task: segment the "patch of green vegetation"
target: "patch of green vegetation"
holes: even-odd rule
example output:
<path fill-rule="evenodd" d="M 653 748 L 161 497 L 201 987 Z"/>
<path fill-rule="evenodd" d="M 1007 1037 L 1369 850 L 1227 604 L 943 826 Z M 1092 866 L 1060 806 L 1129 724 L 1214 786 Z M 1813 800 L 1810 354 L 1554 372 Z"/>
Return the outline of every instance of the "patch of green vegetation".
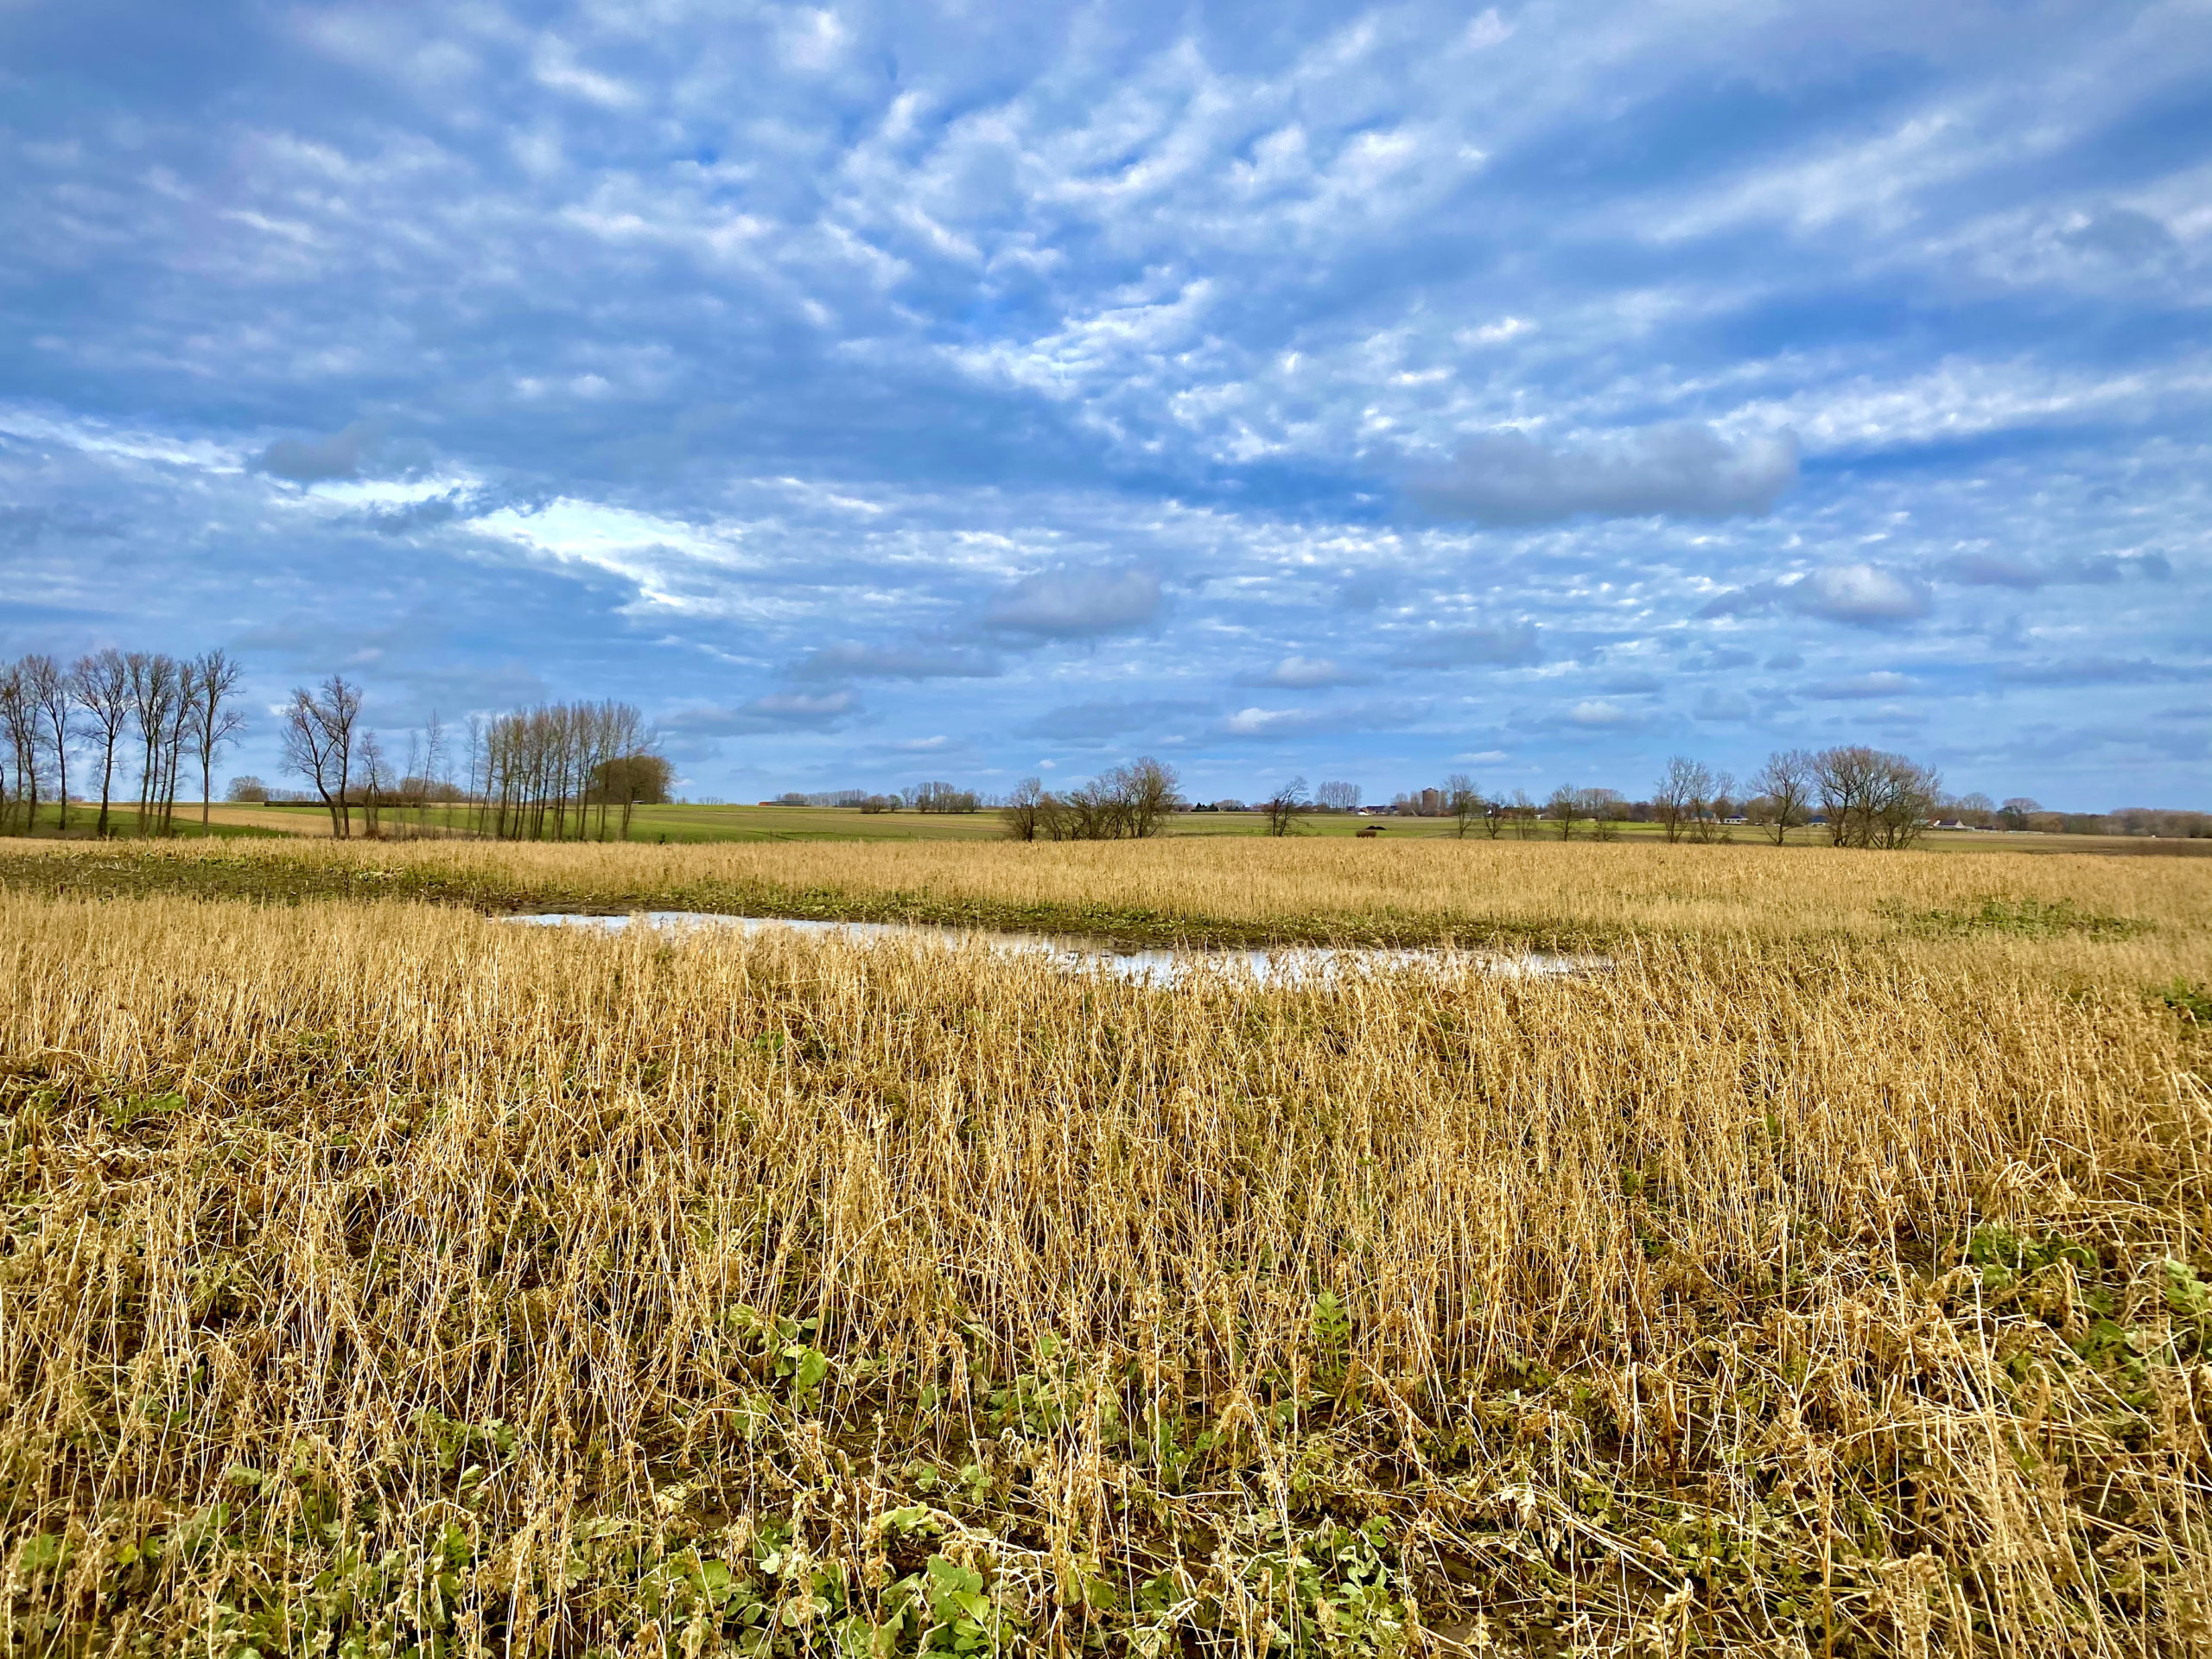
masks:
<path fill-rule="evenodd" d="M 2177 978 L 2152 994 L 2157 1001 L 2190 1024 L 2212 1029 L 2212 987 Z"/>
<path fill-rule="evenodd" d="M 118 1129 L 127 1128 L 141 1118 L 173 1114 L 183 1109 L 187 1103 L 184 1095 L 169 1092 L 157 1095 L 118 1098 L 107 1103 L 105 1108 L 111 1125 Z"/>
<path fill-rule="evenodd" d="M 2098 1254 L 2083 1244 L 2053 1236 L 2040 1238 L 2016 1233 L 1998 1224 L 1983 1224 L 1969 1235 L 1965 1253 L 1967 1263 L 1980 1269 L 1982 1287 L 1993 1293 L 2000 1293 L 2059 1262 L 2069 1262 L 2092 1280 L 2102 1268 Z"/>
<path fill-rule="evenodd" d="M 2082 1241 L 1985 1224 L 1968 1235 L 1962 1253 L 1990 1313 L 2026 1313 L 2063 1337 L 2065 1363 L 2083 1365 L 2110 1380 L 2124 1408 L 2113 1425 L 2115 1433 L 2129 1433 L 2133 1420 L 2156 1409 L 2152 1371 L 2194 1364 L 2206 1353 L 2212 1333 L 2212 1291 L 2194 1263 L 2160 1251 L 2094 1247 Z M 2015 1382 L 2027 1382 L 2027 1370 L 2014 1367 Z"/>
<path fill-rule="evenodd" d="M 2048 902 L 2031 898 L 1989 897 L 1975 909 L 1910 911 L 1899 906 L 1885 907 L 1891 918 L 1907 931 L 1936 934 L 1998 933 L 2044 938 L 2075 936 L 2108 939 L 2132 938 L 2149 931 L 2151 924 L 2130 918 L 2082 910 L 2069 899 Z"/>

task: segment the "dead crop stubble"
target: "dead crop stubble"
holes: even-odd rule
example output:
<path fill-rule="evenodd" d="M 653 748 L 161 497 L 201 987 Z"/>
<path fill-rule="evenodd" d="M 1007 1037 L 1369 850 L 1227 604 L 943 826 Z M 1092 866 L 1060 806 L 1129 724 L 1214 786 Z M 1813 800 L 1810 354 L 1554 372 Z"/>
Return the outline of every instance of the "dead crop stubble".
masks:
<path fill-rule="evenodd" d="M 1428 1651 L 2053 1655 L 2203 1652 L 2208 1576 L 2204 1048 L 2189 1017 L 2118 990 L 2061 990 L 1998 962 L 1931 977 L 1863 944 L 1643 943 L 1586 981 L 1389 978 L 1328 988 L 1131 987 L 975 954 L 753 939 L 549 937 L 415 906 L 1 899 L 0 1514 L 10 1652 L 310 1654 Z"/>
<path fill-rule="evenodd" d="M 0 849 L 0 886 L 56 894 L 424 899 L 483 909 L 678 909 L 916 920 L 1100 933 L 1136 943 L 1327 941 L 1512 943 L 1575 949 L 1633 937 L 1726 934 L 1810 942 L 1967 937 L 2036 950 L 2059 973 L 2201 976 L 2212 947 L 2212 860 L 2104 859 L 1993 853 L 1870 855 L 1848 849 L 1662 844 L 1175 838 L 1121 843 L 833 842 L 668 847 L 274 840 L 246 842 L 18 843 Z"/>

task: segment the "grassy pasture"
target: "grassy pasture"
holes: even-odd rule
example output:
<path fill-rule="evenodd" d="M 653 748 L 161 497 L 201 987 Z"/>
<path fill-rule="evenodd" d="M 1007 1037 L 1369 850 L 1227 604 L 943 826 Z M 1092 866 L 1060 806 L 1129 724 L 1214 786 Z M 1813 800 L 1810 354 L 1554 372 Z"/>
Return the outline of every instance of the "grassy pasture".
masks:
<path fill-rule="evenodd" d="M 11 1653 L 381 1654 L 2202 1654 L 2211 1643 L 2212 865 L 2171 861 L 1541 843 L 1366 843 L 1316 839 L 1050 847 L 920 842 L 590 848 L 282 842 L 5 849 L 0 876 L 0 1630 Z M 1400 976 L 1333 986 L 1136 988 L 971 952 L 780 939 L 548 935 L 470 912 L 544 904 L 766 908 L 1078 925 L 1145 938 L 1503 938 L 1605 944 L 1615 971 L 1567 981 Z"/>

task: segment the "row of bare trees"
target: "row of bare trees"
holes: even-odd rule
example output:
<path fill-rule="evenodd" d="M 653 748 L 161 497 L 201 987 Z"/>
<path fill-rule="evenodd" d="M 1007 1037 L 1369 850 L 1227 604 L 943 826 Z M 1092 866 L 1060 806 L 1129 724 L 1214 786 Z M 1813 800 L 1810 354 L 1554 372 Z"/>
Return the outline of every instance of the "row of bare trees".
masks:
<path fill-rule="evenodd" d="M 54 801 L 56 831 L 68 832 L 71 757 L 80 754 L 100 777 L 100 801 L 92 832 L 105 837 L 115 828 L 114 794 L 118 774 L 137 776 L 136 829 L 140 835 L 171 832 L 180 791 L 197 771 L 204 827 L 216 759 L 241 733 L 245 719 L 235 699 L 241 666 L 219 649 L 185 660 L 168 655 L 107 648 L 85 656 L 66 669 L 52 655 L 31 654 L 0 666 L 0 832 L 33 833 L 42 798 Z"/>
<path fill-rule="evenodd" d="M 305 779 L 330 815 L 333 836 L 346 839 L 359 825 L 371 837 L 382 834 L 385 813 L 405 808 L 408 833 L 445 831 L 512 840 L 576 840 L 628 837 L 634 807 L 668 799 L 672 768 L 658 750 L 658 739 L 635 706 L 618 702 L 550 703 L 467 723 L 465 785 L 446 778 L 448 735 L 434 713 L 421 739 L 410 733 L 407 766 L 395 775 L 376 733 L 361 723 L 363 692 L 339 674 L 316 686 L 295 689 L 286 711 L 283 743 L 286 767 Z M 430 824 L 426 814 L 442 806 L 443 823 Z"/>
<path fill-rule="evenodd" d="M 667 800 L 672 774 L 639 710 L 627 702 L 610 702 L 549 704 L 499 716 L 471 729 L 469 796 L 474 828 L 496 838 L 519 840 L 608 839 L 611 832 L 627 838 L 635 805 Z"/>
<path fill-rule="evenodd" d="M 1149 756 L 1109 770 L 1063 796 L 1050 792 L 1036 777 L 1022 780 L 999 810 L 1008 837 L 1018 840 L 1079 841 L 1148 838 L 1164 831 L 1170 816 L 1183 805 L 1175 769 Z"/>

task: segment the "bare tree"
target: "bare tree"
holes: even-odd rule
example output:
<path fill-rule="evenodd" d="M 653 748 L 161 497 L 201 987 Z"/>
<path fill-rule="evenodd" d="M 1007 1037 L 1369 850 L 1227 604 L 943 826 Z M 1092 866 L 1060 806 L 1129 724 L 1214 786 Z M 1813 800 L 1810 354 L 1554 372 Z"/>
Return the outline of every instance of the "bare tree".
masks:
<path fill-rule="evenodd" d="M 1708 768 L 1686 756 L 1671 756 L 1653 795 L 1654 811 L 1669 842 L 1679 841 L 1687 828 L 1690 827 L 1712 791 L 1712 775 Z"/>
<path fill-rule="evenodd" d="M 2041 803 L 2032 798 L 2014 797 L 2006 798 L 1998 810 L 1997 821 L 2000 827 L 2008 831 L 2024 831 L 2029 828 L 2032 818 L 2044 811 Z"/>
<path fill-rule="evenodd" d="M 7 756 L 0 759 L 0 766 L 12 760 L 16 793 L 22 798 L 25 811 L 23 833 L 35 834 L 40 779 L 41 718 L 29 691 L 22 663 L 13 663 L 0 670 L 0 737 L 6 739 Z"/>
<path fill-rule="evenodd" d="M 469 804 L 469 817 L 480 834 L 482 829 L 482 804 L 488 793 L 488 774 L 480 785 L 480 777 L 486 751 L 486 728 L 480 715 L 471 714 L 467 721 L 467 768 L 465 791 Z"/>
<path fill-rule="evenodd" d="M 1836 746 L 1822 751 L 1815 757 L 1815 785 L 1821 800 L 1822 813 L 1831 845 L 1867 844 L 1861 838 L 1873 793 L 1873 776 L 1881 759 L 1877 752 L 1865 746 Z"/>
<path fill-rule="evenodd" d="M 451 793 L 445 775 L 447 759 L 445 730 L 435 709 L 430 711 L 426 723 L 421 770 L 424 802 L 435 796 L 449 803 Z M 447 825 L 450 828 L 451 810 L 449 804 L 445 815 Z"/>
<path fill-rule="evenodd" d="M 132 652 L 124 656 L 131 715 L 139 741 L 138 833 L 143 836 L 155 830 L 168 773 L 168 753 L 181 693 L 181 665 L 168 654 Z"/>
<path fill-rule="evenodd" d="M 1931 823 L 1941 792 L 1941 777 L 1932 769 L 1897 754 L 1885 754 L 1873 806 L 1878 845 L 1889 849 L 1910 848 L 1920 840 Z"/>
<path fill-rule="evenodd" d="M 379 817 L 385 797 L 393 783 L 378 734 L 372 728 L 362 733 L 357 745 L 358 771 L 360 776 L 364 834 L 372 841 L 379 837 Z"/>
<path fill-rule="evenodd" d="M 1179 776 L 1173 767 L 1150 756 L 1141 757 L 1121 771 L 1121 779 L 1128 812 L 1129 834 L 1135 838 L 1147 838 L 1163 833 L 1171 816 L 1181 804 Z"/>
<path fill-rule="evenodd" d="M 1064 833 L 1066 839 L 1085 841 L 1118 838 L 1122 833 L 1119 792 L 1109 777 L 1103 775 L 1070 790 L 1065 798 L 1065 813 Z"/>
<path fill-rule="evenodd" d="M 334 837 L 349 838 L 353 822 L 347 792 L 351 781 L 356 727 L 361 706 L 361 692 L 339 675 L 332 675 L 319 689 L 296 688 L 286 712 L 283 744 L 286 766 L 310 782 L 330 814 Z"/>
<path fill-rule="evenodd" d="M 1818 770 L 1815 757 L 1803 749 L 1774 752 L 1751 780 L 1751 786 L 1759 793 L 1752 804 L 1758 821 L 1771 831 L 1777 846 L 1784 845 L 1789 831 L 1808 822 Z"/>
<path fill-rule="evenodd" d="M 110 832 L 111 797 L 117 752 L 130 720 L 132 708 L 128 664 L 122 653 L 111 647 L 82 657 L 71 671 L 70 689 L 79 705 L 92 719 L 100 747 L 101 793 L 95 834 L 104 839 Z"/>
<path fill-rule="evenodd" d="M 1052 809 L 1042 810 L 1035 821 L 1039 831 L 1053 839 L 1094 840 L 1150 837 L 1165 832 L 1170 816 L 1180 806 L 1179 781 L 1173 768 L 1149 756 L 1111 769 L 1058 799 L 1046 796 Z"/>
<path fill-rule="evenodd" d="M 1573 825 L 1580 816 L 1580 791 L 1572 785 L 1562 785 L 1553 791 L 1544 805 L 1544 816 L 1557 824 L 1561 841 L 1571 839 Z"/>
<path fill-rule="evenodd" d="M 1516 838 L 1529 839 L 1538 834 L 1540 809 L 1523 790 L 1516 789 L 1506 809 Z"/>
<path fill-rule="evenodd" d="M 1993 824 L 1998 809 L 1995 803 L 1985 793 L 1974 791 L 1949 804 L 1949 810 L 1957 821 L 1976 829 L 1987 830 Z"/>
<path fill-rule="evenodd" d="M 1626 815 L 1627 803 L 1618 793 L 1608 788 L 1597 787 L 1576 790 L 1576 812 L 1590 823 L 1592 837 L 1597 841 L 1611 842 L 1618 838 L 1617 823 Z"/>
<path fill-rule="evenodd" d="M 43 726 L 44 743 L 54 758 L 59 830 L 67 833 L 68 804 L 68 755 L 73 737 L 72 721 L 75 708 L 68 676 L 49 655 L 26 656 L 22 664 L 25 696 Z"/>
<path fill-rule="evenodd" d="M 479 831 L 505 839 L 607 839 L 613 813 L 620 812 L 620 834 L 627 837 L 634 806 L 665 799 L 673 774 L 657 750 L 658 740 L 632 704 L 612 702 L 548 705 L 499 716 L 480 728 L 471 722 L 470 787 Z"/>
<path fill-rule="evenodd" d="M 634 807 L 645 804 L 665 804 L 671 798 L 673 785 L 672 763 L 645 745 L 655 741 L 648 737 L 626 753 L 603 762 L 594 775 L 598 798 L 602 806 L 601 838 L 606 839 L 605 806 L 610 803 L 620 810 L 618 834 L 622 840 L 629 838 Z"/>
<path fill-rule="evenodd" d="M 1056 804 L 1038 777 L 1024 779 L 1007 797 L 999 810 L 1007 838 L 1027 842 L 1050 836 L 1050 816 Z"/>
<path fill-rule="evenodd" d="M 1815 775 L 1832 845 L 1897 849 L 1911 846 L 1925 830 L 1941 791 L 1937 774 L 1905 757 L 1862 746 L 1841 746 L 1821 751 L 1814 760 Z"/>
<path fill-rule="evenodd" d="M 1281 787 L 1261 805 L 1267 817 L 1267 833 L 1273 837 L 1285 837 L 1293 833 L 1300 817 L 1308 809 L 1306 779 L 1300 775 Z"/>
<path fill-rule="evenodd" d="M 1734 783 L 1732 774 L 1698 766 L 1690 803 L 1690 830 L 1694 839 L 1702 843 L 1729 837 L 1721 826 L 1721 820 L 1726 813 Z"/>
<path fill-rule="evenodd" d="M 1466 773 L 1452 773 L 1446 779 L 1446 798 L 1448 810 L 1454 821 L 1455 836 L 1465 839 L 1477 823 L 1483 820 L 1489 804 L 1477 788 L 1473 779 Z"/>
<path fill-rule="evenodd" d="M 1315 791 L 1315 801 L 1321 809 L 1334 812 L 1349 812 L 1357 810 L 1361 798 L 1361 790 L 1357 785 L 1345 781 L 1330 780 L 1320 784 Z"/>
<path fill-rule="evenodd" d="M 948 781 L 931 780 L 902 791 L 903 797 L 909 808 L 918 812 L 936 814 L 966 814 L 981 810 L 981 798 L 975 791 L 960 788 Z"/>
<path fill-rule="evenodd" d="M 157 830 L 163 836 L 171 834 L 182 757 L 190 741 L 198 697 L 198 662 L 194 660 L 176 664 L 175 691 L 165 727 Z"/>

